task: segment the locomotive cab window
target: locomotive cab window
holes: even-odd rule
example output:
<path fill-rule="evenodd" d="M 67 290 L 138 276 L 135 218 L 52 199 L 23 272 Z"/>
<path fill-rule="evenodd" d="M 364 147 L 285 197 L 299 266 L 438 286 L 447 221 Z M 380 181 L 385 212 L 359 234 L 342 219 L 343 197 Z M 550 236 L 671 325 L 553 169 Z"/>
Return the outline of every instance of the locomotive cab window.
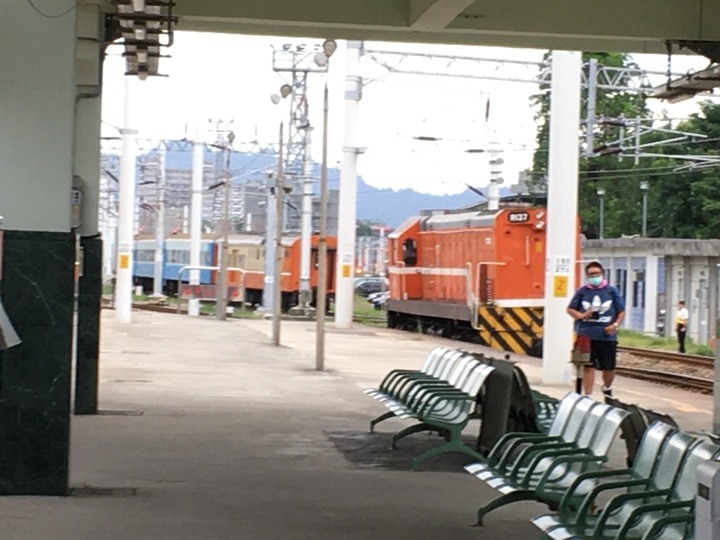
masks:
<path fill-rule="evenodd" d="M 417 245 L 416 240 L 411 238 L 404 240 L 403 245 L 403 259 L 405 266 L 416 266 L 417 262 Z"/>

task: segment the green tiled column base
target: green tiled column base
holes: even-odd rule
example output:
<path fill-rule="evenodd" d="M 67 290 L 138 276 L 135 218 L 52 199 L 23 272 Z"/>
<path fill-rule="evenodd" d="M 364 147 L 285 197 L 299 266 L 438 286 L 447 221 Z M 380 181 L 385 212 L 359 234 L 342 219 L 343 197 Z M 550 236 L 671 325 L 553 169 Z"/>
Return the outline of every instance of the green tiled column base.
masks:
<path fill-rule="evenodd" d="M 74 242 L 72 233 L 5 231 L 1 289 L 3 304 L 23 343 L 0 353 L 0 494 L 25 495 L 66 495 L 68 490 L 68 475 L 73 295 Z"/>
<path fill-rule="evenodd" d="M 83 249 L 83 263 L 82 276 L 79 281 L 76 368 L 74 414 L 98 414 L 98 380 L 100 325 L 100 318 L 102 287 L 102 240 L 98 237 L 83 237 L 80 242 Z"/>

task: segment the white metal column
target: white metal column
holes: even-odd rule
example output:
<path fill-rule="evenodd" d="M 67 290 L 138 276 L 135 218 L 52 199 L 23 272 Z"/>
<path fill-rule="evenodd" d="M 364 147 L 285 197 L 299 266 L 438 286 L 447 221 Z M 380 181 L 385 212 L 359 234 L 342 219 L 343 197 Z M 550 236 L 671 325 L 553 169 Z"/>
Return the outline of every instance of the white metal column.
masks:
<path fill-rule="evenodd" d="M 136 174 L 136 141 L 137 131 L 135 131 L 132 107 L 132 97 L 139 80 L 134 76 L 126 76 L 125 83 L 124 125 L 122 131 L 122 149 L 120 183 L 118 231 L 118 252 L 116 278 L 115 301 L 116 316 L 119 321 L 125 323 L 131 323 L 133 252 L 135 213 Z"/>
<path fill-rule="evenodd" d="M 578 130 L 580 119 L 581 52 L 554 51 L 552 55 L 552 78 L 550 116 L 548 201 L 548 225 L 547 234 L 543 353 L 543 382 L 550 384 L 568 383 L 570 379 L 570 359 L 573 329 L 572 320 L 566 313 L 566 308 L 574 291 L 577 232 L 578 178 L 578 157 L 579 151 Z"/>
<path fill-rule="evenodd" d="M 190 265 L 196 267 L 201 265 L 200 255 L 201 247 L 202 223 L 203 185 L 204 161 L 204 144 L 202 140 L 202 132 L 198 128 L 193 143 L 192 170 L 192 186 L 190 228 Z M 199 299 L 191 299 L 188 303 L 188 314 L 192 316 L 199 316 Z M 190 270 L 189 275 L 189 285 L 198 285 L 200 281 L 199 270 Z"/>
<path fill-rule="evenodd" d="M 360 61 L 363 45 L 362 41 L 347 41 L 347 62 L 345 104 L 345 128 L 339 199 L 338 222 L 338 245 L 336 274 L 335 327 L 346 328 L 351 325 L 353 316 L 354 289 L 353 285 L 356 225 L 357 175 L 357 158 L 358 154 L 357 139 L 358 108 L 362 93 L 362 78 L 360 72 Z"/>

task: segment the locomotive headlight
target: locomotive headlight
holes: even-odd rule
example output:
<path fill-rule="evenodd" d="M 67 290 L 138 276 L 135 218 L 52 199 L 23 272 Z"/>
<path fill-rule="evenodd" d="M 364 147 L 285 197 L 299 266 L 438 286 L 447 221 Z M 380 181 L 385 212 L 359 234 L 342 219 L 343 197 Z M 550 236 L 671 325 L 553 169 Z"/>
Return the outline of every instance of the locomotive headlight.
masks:
<path fill-rule="evenodd" d="M 544 229 L 545 224 L 544 221 L 537 221 L 535 224 L 535 228 L 538 230 L 540 230 Z"/>

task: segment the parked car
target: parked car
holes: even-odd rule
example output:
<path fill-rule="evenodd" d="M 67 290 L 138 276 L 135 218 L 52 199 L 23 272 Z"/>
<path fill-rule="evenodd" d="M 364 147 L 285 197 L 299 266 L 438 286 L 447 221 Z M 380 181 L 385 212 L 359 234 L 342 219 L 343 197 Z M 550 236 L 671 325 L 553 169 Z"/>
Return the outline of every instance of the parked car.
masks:
<path fill-rule="evenodd" d="M 390 296 L 389 291 L 381 291 L 383 292 L 371 293 L 367 298 L 369 303 L 373 304 L 375 308 L 379 310 L 383 308 L 386 304 L 389 297 Z"/>
<path fill-rule="evenodd" d="M 381 277 L 374 277 L 370 278 L 364 278 L 355 283 L 355 293 L 365 297 L 373 293 L 382 292 L 383 290 L 387 290 L 388 286 L 387 281 Z"/>

